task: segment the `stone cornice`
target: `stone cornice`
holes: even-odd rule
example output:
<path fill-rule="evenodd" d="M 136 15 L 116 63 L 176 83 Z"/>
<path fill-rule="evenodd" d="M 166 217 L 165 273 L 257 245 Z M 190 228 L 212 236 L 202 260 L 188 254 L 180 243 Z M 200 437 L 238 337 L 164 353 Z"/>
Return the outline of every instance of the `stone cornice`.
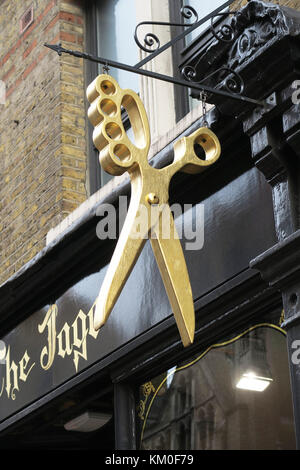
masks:
<path fill-rule="evenodd" d="M 289 8 L 256 0 L 252 0 L 244 7 L 225 20 L 215 26 L 215 33 L 219 33 L 224 24 L 233 39 L 230 41 L 218 40 L 209 29 L 182 54 L 183 58 L 180 68 L 190 73 L 190 77 L 194 74 L 193 81 L 218 88 L 236 90 L 243 88 L 240 92 L 245 95 L 255 99 L 263 99 L 271 95 L 274 91 L 284 87 L 298 76 L 295 70 L 295 64 L 300 62 L 300 48 L 293 46 L 300 41 L 300 13 Z M 253 106 L 217 97 L 208 97 L 210 102 L 216 104 L 222 113 L 239 116 L 253 110 Z M 244 83 L 242 87 L 239 81 L 239 75 Z"/>
<path fill-rule="evenodd" d="M 263 279 L 268 282 L 271 287 L 281 289 L 295 282 L 298 282 L 300 278 L 300 230 L 298 230 L 284 240 L 257 257 L 257 258 L 251 261 L 250 266 L 251 268 L 259 270 Z"/>

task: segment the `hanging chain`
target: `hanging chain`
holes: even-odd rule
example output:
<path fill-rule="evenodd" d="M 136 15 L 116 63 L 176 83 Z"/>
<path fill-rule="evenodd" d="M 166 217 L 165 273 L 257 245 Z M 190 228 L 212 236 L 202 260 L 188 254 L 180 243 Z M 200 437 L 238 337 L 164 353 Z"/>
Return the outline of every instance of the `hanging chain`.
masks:
<path fill-rule="evenodd" d="M 207 96 L 205 92 L 203 90 L 200 94 L 200 99 L 202 103 L 202 113 L 204 121 L 204 127 L 209 127 L 207 117 Z"/>
<path fill-rule="evenodd" d="M 102 69 L 104 74 L 108 74 L 110 70 L 110 69 L 107 63 L 104 65 L 103 65 Z"/>

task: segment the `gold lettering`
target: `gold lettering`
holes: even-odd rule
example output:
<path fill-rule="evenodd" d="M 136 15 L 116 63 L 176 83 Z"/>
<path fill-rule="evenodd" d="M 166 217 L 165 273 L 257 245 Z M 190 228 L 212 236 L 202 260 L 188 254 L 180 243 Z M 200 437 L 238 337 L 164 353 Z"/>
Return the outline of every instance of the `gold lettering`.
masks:
<path fill-rule="evenodd" d="M 44 347 L 41 353 L 40 360 L 41 365 L 44 370 L 48 370 L 52 366 L 55 355 L 56 347 L 56 326 L 57 306 L 53 304 L 49 309 L 46 315 L 44 320 L 41 325 L 38 325 L 38 330 L 41 335 L 44 331 L 47 326 L 48 332 L 48 336 L 47 340 L 49 345 Z M 45 355 L 48 359 L 45 364 L 44 362 Z"/>
<path fill-rule="evenodd" d="M 30 357 L 26 351 L 21 359 L 17 365 L 13 360 L 11 362 L 11 357 L 10 353 L 11 351 L 9 346 L 6 353 L 5 362 L 6 371 L 5 373 L 5 377 L 2 378 L 2 382 L 0 396 L 1 397 L 5 389 L 9 399 L 16 400 L 16 391 L 19 391 L 19 379 L 25 383 L 35 363 L 33 363 L 29 368 Z M 29 367 L 27 371 L 26 369 Z"/>
<path fill-rule="evenodd" d="M 6 390 L 8 398 L 12 397 L 12 400 L 15 400 L 16 396 L 15 395 L 15 391 L 19 391 L 18 378 L 18 368 L 14 361 L 13 360 L 10 364 L 10 345 L 7 350 L 6 359 Z M 13 380 L 11 383 L 11 371 L 12 373 Z"/>
<path fill-rule="evenodd" d="M 58 314 L 58 307 L 54 304 L 50 306 L 41 324 L 38 324 L 38 330 L 39 334 L 47 333 L 47 343 L 43 348 L 40 355 L 40 364 L 43 370 L 49 370 L 53 364 L 56 354 L 64 359 L 67 356 L 73 355 L 73 362 L 77 373 L 79 366 L 79 359 L 82 358 L 87 362 L 87 339 L 89 335 L 96 340 L 99 333 L 94 327 L 94 313 L 96 300 L 87 315 L 81 309 L 70 327 L 67 322 L 57 335 L 56 318 Z M 9 399 L 16 400 L 16 391 L 19 391 L 19 381 L 26 382 L 32 370 L 36 363 L 32 361 L 26 349 L 22 359 L 17 363 L 11 359 L 11 348 L 9 346 L 3 356 L 6 369 L 4 373 L 0 375 L 0 398 L 6 392 Z"/>
<path fill-rule="evenodd" d="M 87 316 L 81 309 L 79 312 L 75 320 L 72 325 L 72 336 L 71 333 L 71 329 L 68 323 L 66 322 L 61 330 L 57 334 L 56 325 L 56 318 L 58 314 L 58 310 L 56 305 L 52 305 L 49 309 L 42 323 L 38 325 L 38 330 L 41 335 L 47 329 L 47 344 L 42 350 L 40 358 L 41 365 L 44 370 L 48 370 L 52 365 L 56 354 L 61 357 L 69 356 L 73 353 L 73 360 L 75 367 L 77 373 L 78 371 L 79 358 L 81 357 L 85 360 L 87 360 L 87 336 L 89 335 L 95 339 L 97 338 L 99 331 L 94 330 L 94 311 L 96 300 Z"/>
<path fill-rule="evenodd" d="M 28 355 L 27 351 L 25 351 L 23 358 L 19 361 L 20 369 L 19 378 L 24 382 L 26 382 L 27 378 L 35 364 L 35 363 L 32 364 L 27 373 L 26 374 L 25 370 L 27 367 L 30 360 L 30 358 Z"/>
<path fill-rule="evenodd" d="M 100 330 L 95 330 L 94 325 L 94 313 L 96 304 L 96 300 L 88 313 L 89 325 L 89 332 L 88 330 L 89 335 L 96 339 L 98 335 Z"/>
<path fill-rule="evenodd" d="M 66 322 L 58 335 L 57 334 L 58 344 L 58 355 L 64 358 L 66 354 L 69 355 L 72 353 L 72 348 L 70 342 L 70 328 L 69 326 Z M 64 342 L 63 339 L 63 335 L 64 337 Z"/>
<path fill-rule="evenodd" d="M 75 366 L 76 372 L 78 372 L 78 367 L 79 357 L 81 357 L 85 360 L 87 360 L 87 350 L 86 339 L 88 331 L 86 324 L 86 320 L 87 316 L 85 315 L 81 309 L 72 325 L 73 333 L 73 345 L 81 350 L 74 350 L 74 355 L 73 359 Z M 81 338 L 79 338 L 78 333 L 78 320 L 82 321 L 81 322 Z"/>

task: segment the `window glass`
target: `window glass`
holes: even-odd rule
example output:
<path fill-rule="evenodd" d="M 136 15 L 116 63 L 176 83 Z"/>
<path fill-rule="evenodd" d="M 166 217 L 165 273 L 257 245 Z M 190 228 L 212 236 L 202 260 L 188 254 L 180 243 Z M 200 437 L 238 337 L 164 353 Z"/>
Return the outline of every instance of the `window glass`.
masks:
<path fill-rule="evenodd" d="M 138 61 L 138 50 L 134 38 L 134 32 L 136 25 L 136 21 L 135 0 L 97 0 L 96 6 L 97 44 L 97 54 L 101 57 L 113 60 L 130 65 L 135 65 Z M 129 88 L 139 92 L 139 75 L 114 68 L 110 68 L 109 74 L 115 78 L 122 88 Z M 100 168 L 101 175 L 100 179 L 102 187 L 113 177 L 101 168 Z M 130 138 L 132 135 L 132 131 L 124 113 L 124 126 Z M 99 65 L 99 73 L 103 73 L 103 65 Z"/>
<path fill-rule="evenodd" d="M 149 450 L 257 450 L 295 449 L 294 423 L 291 396 L 285 332 L 274 324 L 262 324 L 254 326 L 236 337 L 212 346 L 191 360 L 175 367 L 145 384 L 140 389 L 140 400 L 138 406 L 138 413 L 141 430 L 141 448 Z"/>
<path fill-rule="evenodd" d="M 102 57 L 130 65 L 135 65 L 138 61 L 138 50 L 134 40 L 134 34 L 136 23 L 135 0 L 102 0 L 97 2 L 97 24 L 98 54 Z M 138 75 L 136 74 L 117 69 L 111 69 L 110 73 L 118 82 L 122 88 L 129 88 L 138 91 Z"/>

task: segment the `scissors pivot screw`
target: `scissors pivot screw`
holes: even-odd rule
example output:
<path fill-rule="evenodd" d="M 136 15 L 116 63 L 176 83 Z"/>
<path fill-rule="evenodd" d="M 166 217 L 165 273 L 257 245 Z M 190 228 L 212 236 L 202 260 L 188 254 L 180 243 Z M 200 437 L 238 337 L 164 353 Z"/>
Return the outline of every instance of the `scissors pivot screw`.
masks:
<path fill-rule="evenodd" d="M 154 205 L 159 203 L 159 198 L 156 194 L 152 193 L 148 193 L 150 194 L 147 194 L 145 200 L 146 198 L 146 203 L 147 201 L 150 205 Z"/>

